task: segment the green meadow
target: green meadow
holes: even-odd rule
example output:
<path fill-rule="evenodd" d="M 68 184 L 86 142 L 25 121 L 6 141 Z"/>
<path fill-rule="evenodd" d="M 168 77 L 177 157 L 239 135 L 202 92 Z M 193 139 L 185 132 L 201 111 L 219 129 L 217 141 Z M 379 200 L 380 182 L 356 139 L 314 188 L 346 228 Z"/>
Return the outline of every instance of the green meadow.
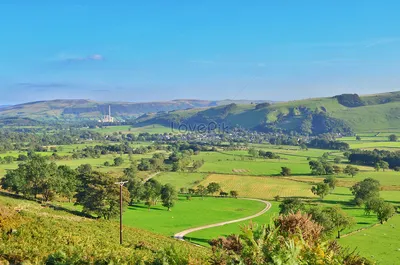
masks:
<path fill-rule="evenodd" d="M 236 219 L 252 215 L 262 210 L 265 206 L 263 203 L 255 201 L 245 200 L 230 198 L 224 198 L 206 197 L 202 198 L 193 196 L 191 200 L 187 200 L 185 196 L 180 196 L 174 207 L 169 211 L 164 207 L 159 204 L 149 210 L 144 204 L 140 204 L 128 207 L 124 214 L 124 225 L 141 228 L 157 233 L 169 236 L 173 236 L 174 234 L 186 229 L 194 227 Z"/>

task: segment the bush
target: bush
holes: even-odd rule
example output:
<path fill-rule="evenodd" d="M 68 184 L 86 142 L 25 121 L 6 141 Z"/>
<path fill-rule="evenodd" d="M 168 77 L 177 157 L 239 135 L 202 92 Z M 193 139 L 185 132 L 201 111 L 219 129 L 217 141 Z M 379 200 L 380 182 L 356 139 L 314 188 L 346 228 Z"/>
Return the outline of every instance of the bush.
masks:
<path fill-rule="evenodd" d="M 364 106 L 365 104 L 359 96 L 358 94 L 341 94 L 343 95 L 339 95 L 335 96 L 335 97 L 341 105 L 348 107 L 355 107 Z"/>

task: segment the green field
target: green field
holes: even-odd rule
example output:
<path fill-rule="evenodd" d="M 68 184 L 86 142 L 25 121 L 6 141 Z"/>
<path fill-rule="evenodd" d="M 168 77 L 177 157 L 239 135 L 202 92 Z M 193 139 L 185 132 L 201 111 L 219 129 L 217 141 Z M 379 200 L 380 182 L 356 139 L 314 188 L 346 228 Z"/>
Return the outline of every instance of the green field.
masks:
<path fill-rule="evenodd" d="M 222 198 L 206 197 L 202 199 L 199 197 L 193 197 L 192 200 L 187 200 L 185 196 L 181 196 L 171 211 L 167 211 L 167 209 L 159 204 L 149 210 L 146 206 L 141 204 L 131 207 L 124 213 L 124 225 L 141 228 L 157 233 L 169 236 L 186 229 L 203 225 L 236 219 L 252 215 L 262 210 L 265 206 L 263 203 L 255 201 L 245 200 L 230 198 Z"/>
<path fill-rule="evenodd" d="M 262 199 L 272 199 L 278 195 L 281 197 L 290 197 L 294 196 L 303 197 L 314 197 L 311 191 L 311 185 L 306 183 L 298 182 L 276 177 L 267 177 L 245 176 L 232 175 L 212 174 L 205 179 L 201 184 L 207 186 L 211 182 L 218 182 L 221 186 L 222 190 L 227 191 L 235 190 L 239 192 L 239 196 Z"/>
<path fill-rule="evenodd" d="M 227 236 L 233 234 L 240 234 L 242 226 L 247 225 L 251 222 L 261 224 L 269 224 L 272 218 L 278 216 L 279 211 L 278 207 L 279 203 L 271 201 L 272 206 L 270 210 L 264 214 L 249 221 L 244 221 L 240 222 L 212 228 L 207 229 L 198 231 L 189 234 L 184 238 L 188 241 L 205 246 L 209 246 L 208 242 L 212 239 L 217 238 L 221 236 Z"/>
<path fill-rule="evenodd" d="M 200 173 L 174 172 L 164 172 L 159 174 L 155 177 L 154 178 L 163 184 L 167 184 L 168 183 L 172 185 L 178 189 L 183 188 L 190 188 L 198 184 L 204 179 L 208 176 L 204 173 Z"/>
<path fill-rule="evenodd" d="M 397 265 L 400 259 L 400 242 L 399 238 L 400 234 L 400 216 L 398 215 L 389 220 L 387 223 L 364 230 L 343 238 L 339 240 L 340 244 L 352 248 L 356 247 L 360 254 L 368 258 L 375 260 L 382 265 Z"/>
<path fill-rule="evenodd" d="M 281 159 L 266 159 L 250 157 L 246 151 L 209 152 L 202 152 L 193 158 L 197 160 L 203 159 L 205 162 L 204 166 L 200 169 L 200 172 L 211 173 L 237 174 L 246 175 L 264 176 L 279 175 L 281 171 L 281 167 L 290 167 L 293 175 L 302 175 L 309 174 L 310 170 L 307 158 L 310 157 L 315 159 L 322 156 L 328 150 L 315 149 L 301 150 L 297 147 L 287 147 L 268 145 L 255 145 L 255 148 L 266 151 L 270 151 L 279 155 Z M 336 156 L 342 156 L 342 153 L 331 151 L 332 155 L 329 157 L 332 159 Z"/>

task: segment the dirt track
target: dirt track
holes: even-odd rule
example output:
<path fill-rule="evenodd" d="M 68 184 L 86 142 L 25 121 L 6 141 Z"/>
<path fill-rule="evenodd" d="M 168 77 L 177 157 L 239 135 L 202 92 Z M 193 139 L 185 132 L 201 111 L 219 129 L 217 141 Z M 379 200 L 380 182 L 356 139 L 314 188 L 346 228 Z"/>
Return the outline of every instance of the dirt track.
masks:
<path fill-rule="evenodd" d="M 229 221 L 222 222 L 208 225 L 206 225 L 194 228 L 191 228 L 175 234 L 174 237 L 175 238 L 180 240 L 184 240 L 184 236 L 190 233 L 201 230 L 215 227 L 222 226 L 228 224 L 239 222 L 251 219 L 259 216 L 263 214 L 268 211 L 271 207 L 271 204 L 267 201 L 257 199 L 245 198 L 239 198 L 242 199 L 258 201 L 259 201 L 265 204 L 266 206 L 263 210 L 253 215 L 246 217 Z"/>

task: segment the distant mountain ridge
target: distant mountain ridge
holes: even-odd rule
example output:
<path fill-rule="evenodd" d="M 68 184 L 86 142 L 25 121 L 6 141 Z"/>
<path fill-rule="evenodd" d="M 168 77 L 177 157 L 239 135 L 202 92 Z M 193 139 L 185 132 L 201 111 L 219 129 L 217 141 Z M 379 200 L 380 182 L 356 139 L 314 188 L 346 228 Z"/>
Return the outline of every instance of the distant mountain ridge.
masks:
<path fill-rule="evenodd" d="M 48 120 L 96 120 L 108 113 L 108 107 L 111 106 L 112 115 L 117 119 L 132 119 L 147 113 L 167 112 L 177 110 L 211 107 L 233 103 L 241 104 L 251 102 L 267 102 L 262 100 L 251 101 L 247 100 L 229 100 L 217 101 L 207 100 L 185 99 L 180 99 L 168 101 L 152 102 L 101 102 L 85 99 L 55 99 L 57 100 L 38 101 L 9 106 L 0 107 L 0 118 L 10 117 L 29 118 L 43 121 Z"/>
<path fill-rule="evenodd" d="M 389 92 L 387 93 L 360 96 L 356 94 L 343 94 L 332 97 L 308 99 L 285 102 L 277 102 L 273 104 L 237 104 L 233 103 L 221 106 L 184 110 L 177 110 L 166 113 L 148 114 L 138 118 L 135 126 L 142 126 L 156 124 L 178 127 L 181 123 L 188 127 L 197 124 L 221 123 L 232 128 L 238 126 L 257 131 L 290 133 L 295 132 L 306 134 L 336 133 L 349 134 L 356 132 L 376 130 L 400 130 L 400 92 Z"/>

